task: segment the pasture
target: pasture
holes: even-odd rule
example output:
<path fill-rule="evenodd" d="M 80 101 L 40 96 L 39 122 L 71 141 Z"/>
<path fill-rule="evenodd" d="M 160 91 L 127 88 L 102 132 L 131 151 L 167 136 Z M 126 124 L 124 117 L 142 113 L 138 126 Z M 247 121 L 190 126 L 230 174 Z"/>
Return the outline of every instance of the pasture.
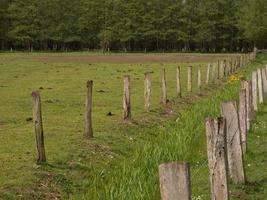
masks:
<path fill-rule="evenodd" d="M 206 152 L 203 120 L 207 116 L 216 116 L 219 112 L 219 103 L 230 98 L 236 98 L 239 88 L 238 77 L 247 75 L 252 69 L 252 65 L 241 73 L 237 72 L 237 81 L 225 79 L 205 86 L 206 65 L 215 63 L 219 60 L 234 58 L 236 54 L 116 54 L 104 55 L 96 53 L 58 53 L 54 54 L 44 53 L 2 53 L 0 57 L 0 168 L 0 198 L 13 199 L 149 199 L 159 199 L 159 193 L 157 167 L 161 162 L 186 159 L 192 162 L 193 184 L 193 196 L 207 199 L 209 192 L 206 157 Z M 44 165 L 36 165 L 36 149 L 34 132 L 32 120 L 32 105 L 30 93 L 35 90 L 40 90 L 42 101 L 42 109 L 46 151 L 48 163 Z M 86 85 L 86 80 L 93 80 L 93 122 L 94 136 L 93 140 L 87 140 L 83 137 L 84 127 L 84 108 Z M 123 83 L 122 79 L 123 75 L 130 75 L 131 81 L 132 121 L 127 123 L 123 122 L 122 107 Z M 151 109 L 149 113 L 144 112 L 144 75 L 147 71 L 152 73 L 152 90 Z M 169 102 L 166 107 L 160 104 L 161 94 L 161 77 L 163 68 L 166 68 L 167 94 Z M 176 97 L 176 66 L 181 66 L 182 99 Z M 193 65 L 193 90 L 190 94 L 186 92 L 187 76 L 187 69 L 189 65 Z M 197 92 L 197 68 L 200 64 L 202 67 L 203 87 Z M 265 58 L 261 58 L 254 66 L 261 65 Z"/>

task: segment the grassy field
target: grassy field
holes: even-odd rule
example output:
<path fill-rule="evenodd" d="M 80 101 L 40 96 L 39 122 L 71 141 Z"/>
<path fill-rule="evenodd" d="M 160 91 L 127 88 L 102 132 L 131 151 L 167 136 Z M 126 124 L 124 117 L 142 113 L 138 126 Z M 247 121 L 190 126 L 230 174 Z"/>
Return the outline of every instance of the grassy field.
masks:
<path fill-rule="evenodd" d="M 182 67 L 182 88 L 186 89 L 186 66 L 191 65 L 195 66 L 203 65 L 203 73 L 208 62 L 213 62 L 235 55 L 219 54 L 173 54 L 129 55 L 108 55 L 112 63 L 106 57 L 104 62 L 99 63 L 100 55 L 82 53 L 58 54 L 28 54 L 16 53 L 12 54 L 0 54 L 0 156 L 1 164 L 0 179 L 0 198 L 5 199 L 115 199 L 159 199 L 158 172 L 158 164 L 178 160 L 189 160 L 192 164 L 192 176 L 193 196 L 208 200 L 209 194 L 204 125 L 204 119 L 208 116 L 217 116 L 219 112 L 219 105 L 222 100 L 237 98 L 239 87 L 239 81 L 227 81 L 203 87 L 197 96 L 195 87 L 194 94 L 183 94 L 183 98 L 177 99 L 175 91 L 175 71 L 178 64 Z M 27 120 L 32 114 L 32 106 L 30 94 L 34 90 L 39 90 L 42 96 L 45 143 L 48 160 L 48 165 L 36 165 L 35 141 L 32 122 Z M 95 138 L 91 141 L 86 141 L 83 137 L 85 82 L 90 79 L 94 80 L 93 121 Z M 133 123 L 122 123 L 122 77 L 125 73 L 131 75 Z M 143 79 L 146 71 L 152 71 L 152 111 L 148 113 L 143 113 Z M 160 98 L 161 70 L 166 67 L 167 87 L 168 97 L 170 102 L 166 108 L 159 104 Z M 251 195 L 253 200 L 253 191 L 259 189 L 259 199 L 263 199 L 265 191 L 258 184 L 249 188 L 232 188 L 236 191 L 248 191 Z M 260 67 L 267 60 L 267 56 L 260 56 L 242 75 L 248 75 L 256 67 Z M 261 140 L 256 139 L 251 142 L 251 148 L 248 158 L 254 159 L 254 151 Z M 249 177 L 258 181 L 258 175 L 252 171 Z M 196 84 L 196 66 L 194 70 L 194 87 Z M 115 116 L 107 116 L 107 112 L 112 112 Z M 263 135 L 263 131 L 252 129 Z M 262 119 L 267 118 L 263 111 Z M 267 180 L 262 179 L 265 185 Z"/>

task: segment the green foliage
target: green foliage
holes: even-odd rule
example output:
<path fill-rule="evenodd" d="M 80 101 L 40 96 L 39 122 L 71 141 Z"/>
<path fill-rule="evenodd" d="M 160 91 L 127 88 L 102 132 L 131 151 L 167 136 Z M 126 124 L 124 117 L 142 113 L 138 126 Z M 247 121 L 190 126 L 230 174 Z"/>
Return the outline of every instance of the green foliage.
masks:
<path fill-rule="evenodd" d="M 266 47 L 267 27 L 266 0 L 260 0 L 167 0 L 163 1 L 159 0 L 78 0 L 74 1 L 68 0 L 63 1 L 57 0 L 12 0 L 14 1 L 1 0 L 0 17 L 1 21 L 0 26 L 1 35 L 0 40 L 5 41 L 10 40 L 9 46 L 14 46 L 17 48 L 33 48 L 43 50 L 52 49 L 57 50 L 91 48 L 90 49 L 96 48 L 133 51 L 136 50 L 181 50 L 218 51 L 234 51 L 243 49 L 252 49 L 254 43 L 260 47 Z"/>

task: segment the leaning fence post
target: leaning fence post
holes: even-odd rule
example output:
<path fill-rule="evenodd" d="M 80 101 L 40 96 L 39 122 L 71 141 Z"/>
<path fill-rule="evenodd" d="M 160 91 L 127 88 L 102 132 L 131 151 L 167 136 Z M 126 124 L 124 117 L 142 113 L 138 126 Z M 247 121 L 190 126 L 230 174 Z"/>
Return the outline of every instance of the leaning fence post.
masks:
<path fill-rule="evenodd" d="M 151 77 L 149 72 L 147 72 L 146 74 L 145 72 L 144 88 L 144 110 L 147 112 L 151 111 L 150 110 L 150 104 L 151 88 Z"/>
<path fill-rule="evenodd" d="M 33 120 L 35 128 L 35 132 L 36 142 L 38 154 L 37 159 L 37 163 L 47 162 L 46 161 L 45 149 L 44 142 L 44 137 L 42 121 L 41 101 L 41 99 L 40 95 L 38 91 L 33 91 L 31 95 L 32 95 L 33 107 Z"/>
<path fill-rule="evenodd" d="M 167 103 L 167 95 L 166 82 L 166 78 L 165 67 L 162 71 L 162 100 L 161 100 L 164 105 L 168 104 Z"/>
<path fill-rule="evenodd" d="M 247 112 L 246 93 L 246 89 L 242 89 L 240 90 L 239 99 L 239 120 L 240 130 L 241 138 L 241 142 L 243 154 L 244 156 L 246 152 L 247 134 L 247 114 L 248 110 Z"/>
<path fill-rule="evenodd" d="M 227 173 L 226 169 L 227 167 L 226 162 L 227 164 L 226 157 L 226 135 L 225 130 L 226 124 L 224 118 L 220 118 L 216 119 L 208 118 L 206 121 L 206 129 L 207 147 L 208 161 L 209 165 L 209 169 L 211 188 L 211 200 L 229 200 L 229 195 L 227 181 Z"/>
<path fill-rule="evenodd" d="M 210 76 L 210 70 L 211 64 L 209 63 L 207 67 L 206 78 L 206 84 L 208 85 L 209 84 Z"/>
<path fill-rule="evenodd" d="M 187 88 L 188 92 L 192 92 L 192 66 L 189 66 L 188 69 L 188 87 Z"/>
<path fill-rule="evenodd" d="M 241 143 L 238 114 L 237 109 L 236 102 L 234 101 L 229 101 L 227 102 L 223 102 L 221 105 L 221 114 L 226 120 L 226 128 L 227 148 L 228 164 L 230 177 L 231 177 L 234 183 L 244 183 L 245 181 L 245 176 L 243 162 L 243 156 Z"/>
<path fill-rule="evenodd" d="M 178 66 L 176 72 L 176 79 L 177 83 L 176 81 L 177 85 L 176 84 L 177 92 L 177 97 L 181 97 L 182 96 L 181 89 L 181 82 L 180 81 L 181 77 L 180 79 L 181 75 L 180 66 Z"/>
<path fill-rule="evenodd" d="M 252 74 L 252 96 L 253 110 L 256 111 L 258 110 L 257 101 L 258 101 L 257 98 L 258 100 L 257 93 L 258 95 L 257 90 L 257 73 L 255 70 Z"/>
<path fill-rule="evenodd" d="M 131 109 L 130 92 L 130 77 L 131 76 L 127 75 L 123 77 L 124 85 L 123 102 L 124 118 L 124 120 L 128 120 L 131 119 Z"/>
<path fill-rule="evenodd" d="M 263 89 L 262 78 L 261 69 L 257 69 L 258 79 L 258 85 L 259 99 L 259 103 L 262 104 L 263 102 Z"/>
<path fill-rule="evenodd" d="M 87 138 L 91 138 L 93 137 L 92 120 L 92 94 L 93 82 L 92 80 L 88 80 L 86 85 L 87 87 L 86 95 L 85 110 L 85 137 Z"/>
<path fill-rule="evenodd" d="M 177 162 L 173 163 L 161 164 L 159 167 L 160 190 L 161 194 L 161 200 L 191 200 L 191 189 L 190 172 L 190 168 L 189 163 L 183 162 Z"/>
<path fill-rule="evenodd" d="M 198 90 L 200 90 L 202 82 L 201 71 L 201 65 L 199 65 L 198 68 Z"/>

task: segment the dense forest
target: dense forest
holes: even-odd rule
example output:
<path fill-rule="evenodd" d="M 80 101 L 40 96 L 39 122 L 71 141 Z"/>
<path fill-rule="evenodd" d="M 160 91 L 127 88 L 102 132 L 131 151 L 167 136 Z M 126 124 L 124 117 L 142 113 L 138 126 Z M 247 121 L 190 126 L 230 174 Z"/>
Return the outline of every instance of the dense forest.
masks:
<path fill-rule="evenodd" d="M 240 51 L 246 51 L 255 46 L 262 48 L 267 48 L 267 0 L 0 0 L 0 49 L 5 50 L 13 49 L 20 50 L 41 50 L 45 51 L 52 50 L 64 51 L 69 50 L 90 50 L 101 49 L 105 51 L 111 50 L 122 51 L 192 51 L 211 52 Z"/>

